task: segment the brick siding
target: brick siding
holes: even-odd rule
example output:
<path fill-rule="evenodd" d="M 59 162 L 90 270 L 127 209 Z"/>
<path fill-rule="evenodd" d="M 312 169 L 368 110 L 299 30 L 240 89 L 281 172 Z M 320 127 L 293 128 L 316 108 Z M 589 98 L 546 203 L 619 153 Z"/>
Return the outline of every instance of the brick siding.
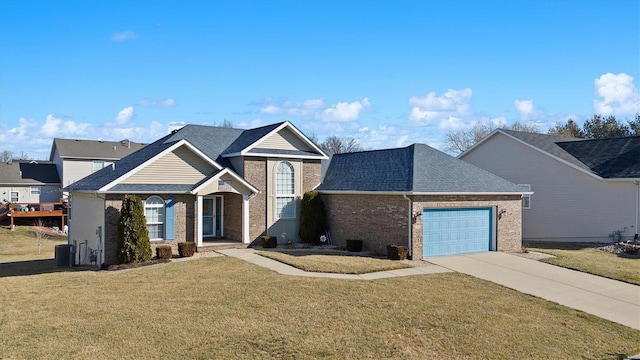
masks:
<path fill-rule="evenodd" d="M 224 198 L 223 201 L 224 205 L 223 214 L 223 224 L 224 238 L 227 239 L 237 241 L 242 241 L 242 201 L 243 203 L 242 195 L 234 193 L 223 193 Z"/>
<path fill-rule="evenodd" d="M 408 246 L 408 223 L 409 219 L 408 208 L 408 201 L 401 196 L 387 195 L 346 195 L 322 194 L 327 210 L 328 221 L 333 241 L 336 245 L 346 247 L 346 239 L 358 239 L 363 240 L 363 249 L 386 255 L 386 246 L 391 243 Z M 408 196 L 412 201 L 412 214 L 421 214 L 425 208 L 496 207 L 497 213 L 504 209 L 508 214 L 497 219 L 496 228 L 497 235 L 496 244 L 498 251 L 520 251 L 522 243 L 522 226 L 521 200 L 519 195 L 482 196 L 452 195 L 450 196 Z M 422 216 L 412 216 L 412 251 L 413 259 L 422 259 L 422 241 L 423 221 Z"/>
<path fill-rule="evenodd" d="M 152 244 L 152 251 L 159 244 L 175 244 L 186 241 L 195 241 L 195 217 L 196 197 L 191 195 L 169 195 L 164 194 L 158 195 L 166 201 L 172 197 L 176 202 L 174 206 L 174 231 L 175 239 L 171 241 L 154 241 Z M 124 194 L 110 194 L 106 196 L 105 227 L 105 264 L 114 264 L 118 262 L 117 257 L 117 225 Z M 144 195 L 143 200 L 152 195 Z"/>
<path fill-rule="evenodd" d="M 266 177 L 267 169 L 266 159 L 262 158 L 245 158 L 244 163 L 244 179 L 261 191 L 249 201 L 249 237 L 250 241 L 254 241 L 260 236 L 266 234 L 267 188 L 267 181 Z"/>

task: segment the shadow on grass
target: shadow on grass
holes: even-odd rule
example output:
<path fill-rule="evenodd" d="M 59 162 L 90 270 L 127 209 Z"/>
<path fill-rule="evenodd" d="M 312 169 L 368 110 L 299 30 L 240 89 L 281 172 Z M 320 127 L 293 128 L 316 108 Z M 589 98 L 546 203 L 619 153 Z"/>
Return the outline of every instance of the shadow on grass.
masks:
<path fill-rule="evenodd" d="M 593 243 L 570 243 L 548 242 L 528 242 L 524 245 L 529 248 L 534 248 L 554 250 L 581 250 L 587 248 L 593 248 L 607 244 Z"/>
<path fill-rule="evenodd" d="M 72 272 L 94 270 L 96 267 L 86 266 L 82 266 L 70 268 L 68 267 L 55 267 L 55 259 L 45 259 L 43 260 L 36 260 L 12 262 L 0 263 L 0 278 L 18 276 L 36 275 L 49 273 L 66 272 Z"/>
<path fill-rule="evenodd" d="M 259 251 L 268 252 L 276 252 L 281 253 L 292 256 L 298 257 L 314 255 L 339 256 L 349 256 L 360 257 L 377 258 L 381 258 L 381 257 L 369 252 L 364 251 L 360 252 L 350 252 L 346 250 L 324 250 L 302 249 L 268 249 L 259 249 Z"/>

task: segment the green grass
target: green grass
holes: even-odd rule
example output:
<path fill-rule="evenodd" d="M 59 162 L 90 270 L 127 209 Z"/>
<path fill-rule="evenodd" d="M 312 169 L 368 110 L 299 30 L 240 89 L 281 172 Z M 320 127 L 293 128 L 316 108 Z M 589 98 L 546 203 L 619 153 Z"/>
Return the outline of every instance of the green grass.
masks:
<path fill-rule="evenodd" d="M 632 355 L 640 352 L 640 331 L 459 273 L 424 275 L 367 281 L 285 276 L 235 258 L 215 257 L 155 265 L 124 271 L 67 271 L 9 275 L 16 262 L 0 264 L 0 357 L 11 359 L 116 359 L 253 358 L 317 359 L 371 358 L 408 359 L 522 359 L 617 359 L 619 354 Z M 5 233 L 0 233 L 0 243 L 6 240 Z"/>
<path fill-rule="evenodd" d="M 256 254 L 293 266 L 305 271 L 316 272 L 350 274 L 362 274 L 374 272 L 406 268 L 412 267 L 409 265 L 401 262 L 361 256 L 343 255 L 338 255 L 334 253 L 318 254 L 319 253 L 300 251 L 285 252 L 275 251 L 261 251 Z"/>
<path fill-rule="evenodd" d="M 527 245 L 529 250 L 550 254 L 556 257 L 542 260 L 547 263 L 605 277 L 630 283 L 640 285 L 640 258 L 623 258 L 611 253 L 593 248 L 585 245 L 562 243 L 535 243 Z"/>

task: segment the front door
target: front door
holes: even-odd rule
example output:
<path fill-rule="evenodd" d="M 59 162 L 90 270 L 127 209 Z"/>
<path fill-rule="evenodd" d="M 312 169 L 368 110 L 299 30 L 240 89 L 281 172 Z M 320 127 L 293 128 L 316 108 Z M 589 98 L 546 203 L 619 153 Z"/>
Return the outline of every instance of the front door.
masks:
<path fill-rule="evenodd" d="M 203 237 L 223 237 L 223 200 L 222 196 L 216 196 L 214 197 L 204 198 L 203 201 L 202 221 L 203 225 Z"/>

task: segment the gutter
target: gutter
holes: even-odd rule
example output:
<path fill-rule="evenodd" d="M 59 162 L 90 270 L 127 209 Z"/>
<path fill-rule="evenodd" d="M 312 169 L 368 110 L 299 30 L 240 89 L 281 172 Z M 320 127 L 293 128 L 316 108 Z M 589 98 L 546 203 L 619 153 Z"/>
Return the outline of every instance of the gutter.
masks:
<path fill-rule="evenodd" d="M 412 200 L 406 196 L 406 194 L 405 193 L 402 197 L 408 201 L 408 255 L 412 260 Z"/>
<path fill-rule="evenodd" d="M 365 195 L 437 195 L 523 195 L 525 194 L 530 195 L 535 193 L 531 191 L 505 192 L 425 192 L 403 191 L 364 191 L 356 190 L 358 191 L 348 190 L 326 190 L 318 189 L 317 192 L 324 194 L 335 194 L 337 195 L 342 194 Z"/>

